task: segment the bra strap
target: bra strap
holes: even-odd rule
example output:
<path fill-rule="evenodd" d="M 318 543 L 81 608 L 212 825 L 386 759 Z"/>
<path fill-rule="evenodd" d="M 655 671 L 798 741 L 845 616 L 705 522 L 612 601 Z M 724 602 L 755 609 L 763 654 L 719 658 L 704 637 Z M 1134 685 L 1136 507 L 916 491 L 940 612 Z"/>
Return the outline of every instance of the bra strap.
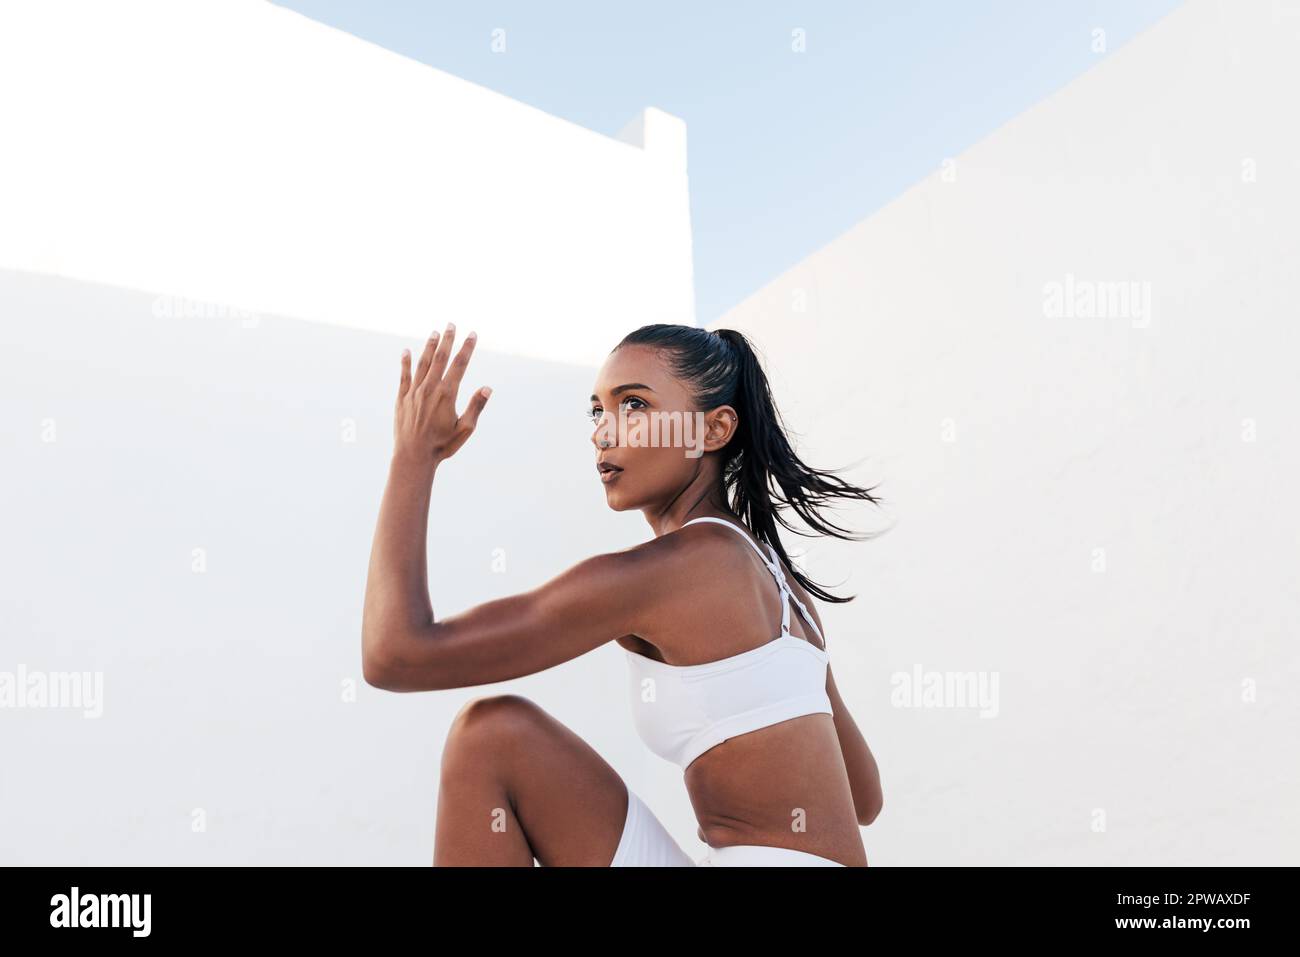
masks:
<path fill-rule="evenodd" d="M 771 555 L 771 560 L 768 564 L 769 569 L 776 577 L 783 596 L 783 622 L 782 629 L 784 634 L 789 634 L 788 626 L 789 620 L 789 604 L 784 599 L 788 599 L 796 605 L 805 621 L 812 628 L 825 645 L 825 639 L 806 607 L 798 598 L 788 584 L 786 580 L 778 557 L 773 546 L 769 542 L 767 546 Z"/>
<path fill-rule="evenodd" d="M 760 547 L 735 523 L 709 516 L 704 516 L 684 522 L 682 527 L 697 522 L 712 522 L 730 527 L 743 537 L 754 549 L 777 581 L 782 599 L 782 616 L 781 633 L 783 637 L 789 635 L 790 601 L 794 602 L 804 619 L 812 628 L 825 645 L 825 639 L 806 607 L 795 595 L 786 580 L 778 557 L 774 548 L 770 543 L 766 543 L 769 555 L 765 555 Z"/>

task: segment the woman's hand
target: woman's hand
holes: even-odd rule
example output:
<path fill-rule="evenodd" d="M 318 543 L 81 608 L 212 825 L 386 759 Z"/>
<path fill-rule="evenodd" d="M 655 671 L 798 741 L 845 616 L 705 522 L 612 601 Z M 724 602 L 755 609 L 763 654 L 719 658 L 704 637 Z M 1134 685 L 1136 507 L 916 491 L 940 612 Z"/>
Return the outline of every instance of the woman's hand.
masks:
<path fill-rule="evenodd" d="M 395 458 L 434 464 L 455 454 L 474 431 L 480 414 L 491 392 L 487 386 L 476 390 L 463 414 L 458 416 L 455 410 L 458 390 L 476 342 L 476 333 L 471 331 L 449 367 L 448 362 L 455 334 L 454 324 L 449 323 L 444 335 L 433 333 L 426 344 L 414 374 L 411 370 L 411 352 L 404 349 L 401 362 L 401 377 L 395 415 Z"/>

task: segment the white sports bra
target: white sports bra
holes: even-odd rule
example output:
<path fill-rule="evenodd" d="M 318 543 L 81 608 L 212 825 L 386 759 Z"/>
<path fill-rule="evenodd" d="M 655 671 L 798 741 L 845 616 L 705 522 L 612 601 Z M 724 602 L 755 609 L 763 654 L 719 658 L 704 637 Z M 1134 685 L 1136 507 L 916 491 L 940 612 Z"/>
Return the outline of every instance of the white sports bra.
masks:
<path fill-rule="evenodd" d="M 701 754 L 728 739 L 807 714 L 834 712 L 825 689 L 829 652 L 789 632 L 790 600 L 794 601 L 804 619 L 825 643 L 808 610 L 787 585 L 776 550 L 769 544 L 770 559 L 737 524 L 712 517 L 702 517 L 683 523 L 713 522 L 731 527 L 748 541 L 777 580 L 782 604 L 781 635 L 762 645 L 730 657 L 700 664 L 680 666 L 659 662 L 627 649 L 633 722 L 640 737 L 651 751 L 685 769 Z"/>

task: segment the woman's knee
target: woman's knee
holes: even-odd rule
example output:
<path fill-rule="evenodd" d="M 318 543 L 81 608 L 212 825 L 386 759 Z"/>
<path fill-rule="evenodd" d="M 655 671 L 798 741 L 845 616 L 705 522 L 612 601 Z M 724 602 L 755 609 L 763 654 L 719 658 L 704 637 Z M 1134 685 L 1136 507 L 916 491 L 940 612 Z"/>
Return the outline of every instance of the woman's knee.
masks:
<path fill-rule="evenodd" d="M 539 727 L 546 714 L 537 704 L 525 697 L 513 694 L 501 694 L 474 698 L 464 704 L 453 719 L 443 751 L 443 767 L 462 758 L 469 758 L 479 764 L 490 758 L 505 753 L 505 745 L 516 744 Z"/>

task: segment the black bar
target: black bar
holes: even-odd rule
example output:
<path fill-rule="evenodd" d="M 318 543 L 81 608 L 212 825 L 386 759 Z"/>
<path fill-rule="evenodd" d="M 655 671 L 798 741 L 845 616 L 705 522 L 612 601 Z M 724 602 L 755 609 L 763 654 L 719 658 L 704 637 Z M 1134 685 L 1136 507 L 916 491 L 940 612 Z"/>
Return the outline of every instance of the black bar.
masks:
<path fill-rule="evenodd" d="M 1204 943 L 1220 946 L 1294 937 L 1295 868 L 864 868 L 602 869 L 378 868 L 7 868 L 0 872 L 8 888 L 0 896 L 0 932 L 7 944 L 20 942 L 148 945 L 149 941 L 211 945 L 274 942 L 371 945 L 403 940 L 437 949 L 515 940 L 569 940 L 576 946 L 614 944 L 599 927 L 624 928 L 634 939 L 693 949 L 683 929 L 723 932 L 727 952 L 771 946 L 774 929 L 806 935 L 804 947 L 817 945 L 829 930 L 852 935 L 837 946 L 868 947 L 901 938 L 924 948 L 943 942 L 985 947 L 996 942 L 1131 941 L 1140 945 Z M 52 927 L 52 918 L 67 925 L 74 886 L 82 915 L 118 916 L 117 927 Z M 139 895 L 130 911 L 120 896 L 101 910 L 102 895 Z M 1189 921 L 1242 921 L 1241 926 L 1191 925 Z M 148 894 L 148 934 L 144 936 L 143 905 Z"/>

